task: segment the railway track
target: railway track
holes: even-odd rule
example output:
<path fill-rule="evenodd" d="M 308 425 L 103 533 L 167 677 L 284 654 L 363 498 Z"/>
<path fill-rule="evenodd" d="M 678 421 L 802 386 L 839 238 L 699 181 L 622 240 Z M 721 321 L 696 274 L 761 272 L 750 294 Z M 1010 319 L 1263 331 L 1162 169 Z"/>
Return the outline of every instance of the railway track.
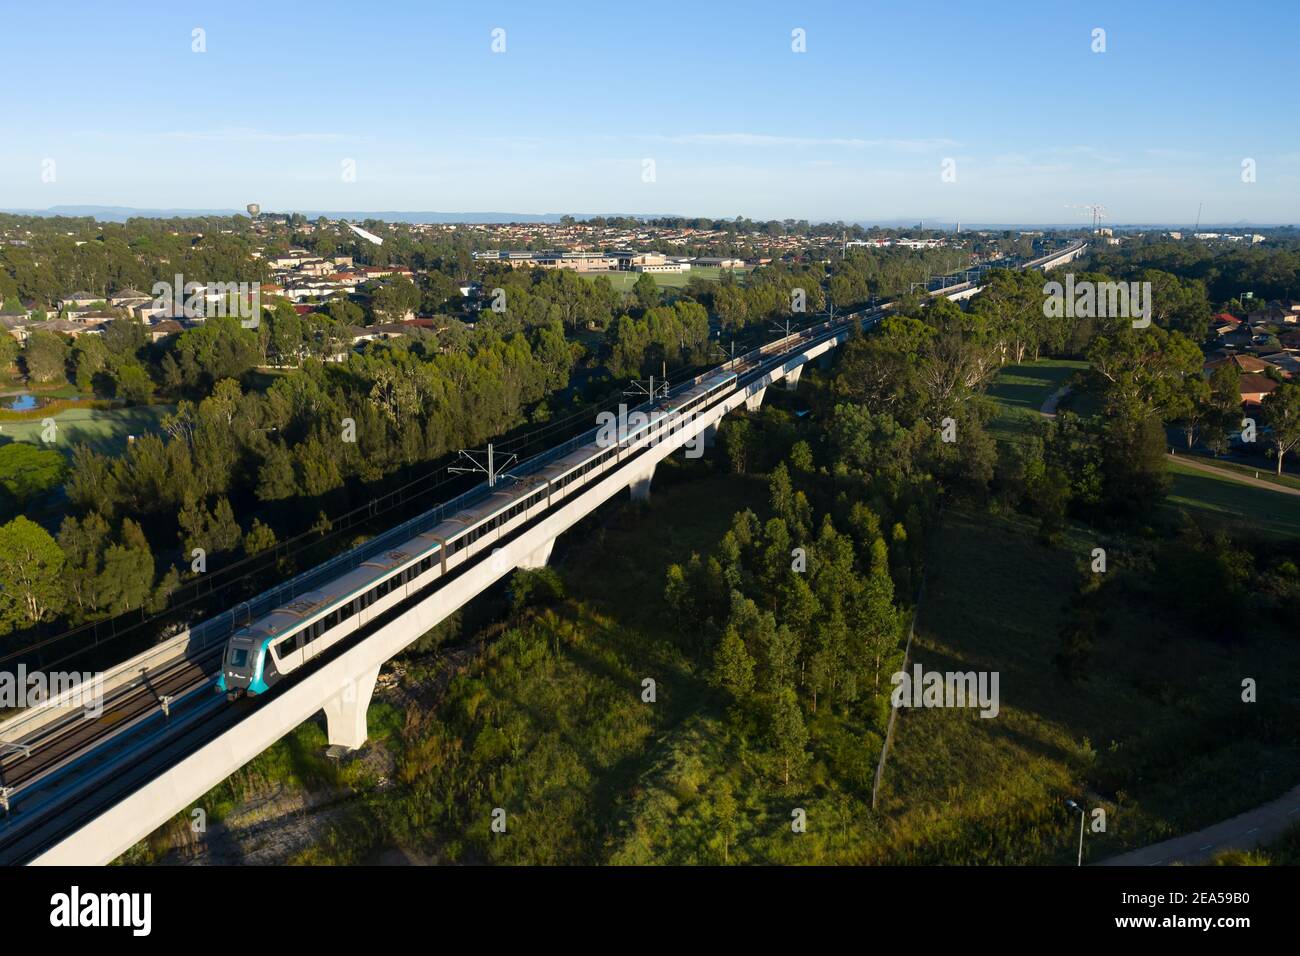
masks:
<path fill-rule="evenodd" d="M 74 832 L 84 822 L 130 793 L 135 787 L 234 726 L 276 692 L 230 703 L 214 691 L 225 643 L 215 643 L 192 656 L 167 663 L 108 696 L 100 713 L 88 720 L 80 707 L 24 737 L 10 742 L 0 757 L 0 809 L 0 863 L 21 863 Z M 735 389 L 743 388 L 799 352 L 842 333 L 855 324 L 873 326 L 890 306 L 887 302 L 878 307 L 807 326 L 721 366 L 736 375 Z M 385 624 L 381 618 L 314 664 L 320 666 Z M 423 601 L 445 581 L 441 579 L 407 601 Z M 681 383 L 674 391 L 681 392 L 703 379 L 703 375 Z M 531 460 L 542 468 L 547 453 Z"/>

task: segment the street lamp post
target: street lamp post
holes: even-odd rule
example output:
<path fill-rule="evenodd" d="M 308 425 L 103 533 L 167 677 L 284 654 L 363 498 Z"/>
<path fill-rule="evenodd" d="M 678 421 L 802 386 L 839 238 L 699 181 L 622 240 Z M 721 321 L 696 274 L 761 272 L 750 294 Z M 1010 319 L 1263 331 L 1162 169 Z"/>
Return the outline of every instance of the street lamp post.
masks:
<path fill-rule="evenodd" d="M 1084 825 L 1086 813 L 1083 808 L 1071 799 L 1066 799 L 1066 806 L 1080 814 L 1080 830 L 1077 865 L 1081 867 L 1082 863 L 1082 854 L 1084 834 Z"/>

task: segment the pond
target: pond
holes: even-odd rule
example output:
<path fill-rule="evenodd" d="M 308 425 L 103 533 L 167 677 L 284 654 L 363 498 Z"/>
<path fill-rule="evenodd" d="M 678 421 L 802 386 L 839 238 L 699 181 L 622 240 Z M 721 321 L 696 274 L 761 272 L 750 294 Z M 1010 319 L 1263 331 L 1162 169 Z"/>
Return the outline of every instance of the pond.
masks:
<path fill-rule="evenodd" d="M 67 397 L 63 398 L 34 395 L 30 393 L 19 393 L 19 394 L 0 397 L 0 409 L 12 411 L 27 411 L 43 407 L 56 400 L 71 401 L 79 401 L 80 397 Z"/>

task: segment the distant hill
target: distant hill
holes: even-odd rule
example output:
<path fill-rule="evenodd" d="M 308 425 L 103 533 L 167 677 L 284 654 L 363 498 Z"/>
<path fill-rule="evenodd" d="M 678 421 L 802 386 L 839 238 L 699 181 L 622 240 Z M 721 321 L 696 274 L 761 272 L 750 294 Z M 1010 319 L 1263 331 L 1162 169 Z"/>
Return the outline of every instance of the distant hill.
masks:
<path fill-rule="evenodd" d="M 370 219 L 389 222 L 497 224 L 504 223 L 558 223 L 565 214 L 581 221 L 595 217 L 652 219 L 670 217 L 693 218 L 674 213 L 560 213 L 532 214 L 504 212 L 369 211 L 323 210 L 310 209 L 280 210 L 266 208 L 263 213 L 282 214 L 295 211 L 313 220 L 323 216 L 332 220 L 343 219 L 358 221 Z M 4 213 L 34 216 L 92 217 L 99 221 L 123 222 L 130 218 L 186 218 L 245 215 L 245 209 L 138 208 L 121 206 L 84 205 L 62 205 L 41 209 L 2 209 Z M 887 220 L 854 220 L 852 224 L 867 228 L 874 226 L 893 229 L 911 229 L 922 223 L 927 230 L 953 231 L 958 223 L 942 218 L 901 217 Z M 961 221 L 962 231 L 990 230 L 1077 230 L 1088 225 L 1077 221 L 1052 223 L 998 223 Z M 1198 231 L 1292 228 L 1278 224 L 1253 223 L 1240 220 L 1233 222 L 1201 223 Z M 1150 229 L 1192 231 L 1187 223 L 1106 223 L 1117 230 Z"/>
<path fill-rule="evenodd" d="M 279 210 L 264 208 L 263 213 L 280 214 L 295 212 L 313 220 L 322 216 L 331 219 L 365 220 L 370 219 L 393 222 L 420 223 L 502 223 L 523 222 L 558 223 L 566 213 L 529 214 L 504 212 L 365 211 L 325 210 L 305 209 Z M 92 217 L 99 221 L 123 222 L 130 218 L 190 218 L 208 216 L 247 215 L 244 209 L 199 209 L 171 208 L 157 209 L 116 206 L 81 205 L 63 205 L 40 209 L 3 209 L 6 214 L 57 217 Z M 670 214 L 589 213 L 574 214 L 575 219 L 587 219 L 595 216 L 653 218 Z"/>

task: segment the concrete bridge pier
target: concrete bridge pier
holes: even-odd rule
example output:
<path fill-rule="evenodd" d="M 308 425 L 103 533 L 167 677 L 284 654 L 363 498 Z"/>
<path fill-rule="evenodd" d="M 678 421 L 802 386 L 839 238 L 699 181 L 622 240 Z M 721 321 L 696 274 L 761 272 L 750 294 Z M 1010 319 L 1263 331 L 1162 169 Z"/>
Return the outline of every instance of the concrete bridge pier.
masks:
<path fill-rule="evenodd" d="M 758 410 L 761 406 L 763 398 L 765 394 L 766 389 L 765 387 L 745 399 L 745 407 L 746 411 L 751 412 Z"/>
<path fill-rule="evenodd" d="M 791 369 L 786 371 L 783 381 L 785 389 L 789 391 L 795 391 L 797 387 L 804 366 L 801 364 Z"/>
<path fill-rule="evenodd" d="M 327 720 L 328 744 L 355 751 L 365 745 L 368 734 L 367 725 L 367 712 L 380 668 L 378 664 L 342 686 L 339 691 L 326 701 L 323 709 Z"/>
<path fill-rule="evenodd" d="M 518 565 L 519 569 L 539 569 L 546 565 L 553 550 L 556 539 L 553 538 L 520 561 Z"/>
<path fill-rule="evenodd" d="M 719 426 L 717 422 L 706 425 L 701 434 L 705 448 L 711 448 L 716 444 Z"/>
<path fill-rule="evenodd" d="M 647 501 L 650 496 L 651 485 L 656 466 L 652 462 L 647 469 L 633 478 L 629 486 L 632 501 Z"/>

